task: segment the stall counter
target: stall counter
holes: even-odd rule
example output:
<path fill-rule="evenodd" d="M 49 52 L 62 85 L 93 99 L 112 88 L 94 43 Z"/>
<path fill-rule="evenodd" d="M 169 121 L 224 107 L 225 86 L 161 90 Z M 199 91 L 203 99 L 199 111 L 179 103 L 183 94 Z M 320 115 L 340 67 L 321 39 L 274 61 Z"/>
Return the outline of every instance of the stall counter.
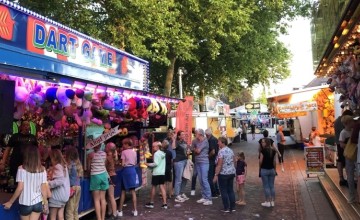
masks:
<path fill-rule="evenodd" d="M 94 206 L 92 197 L 91 192 L 89 189 L 90 185 L 90 179 L 88 178 L 83 178 L 81 181 L 81 196 L 79 204 L 79 210 L 80 216 L 84 215 L 89 212 L 93 211 Z M 0 219 L 20 220 L 20 217 L 18 213 L 18 209 L 19 205 L 17 200 L 13 205 L 10 210 L 5 210 L 3 205 L 2 204 L 9 200 L 12 194 L 6 193 L 1 193 L 1 197 L 0 202 L 1 200 L 0 211 Z M 120 178 L 121 176 L 122 170 L 121 168 L 116 171 L 117 175 L 115 191 L 115 197 L 119 197 L 121 192 Z M 139 186 L 143 185 L 142 184 L 142 173 L 141 168 L 137 165 L 136 170 L 139 180 Z"/>

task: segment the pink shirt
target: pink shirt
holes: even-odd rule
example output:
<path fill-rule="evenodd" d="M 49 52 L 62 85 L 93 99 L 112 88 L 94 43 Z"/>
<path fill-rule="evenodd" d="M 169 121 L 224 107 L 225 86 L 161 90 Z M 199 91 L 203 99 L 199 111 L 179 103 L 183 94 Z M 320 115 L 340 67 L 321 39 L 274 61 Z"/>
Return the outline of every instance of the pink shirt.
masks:
<path fill-rule="evenodd" d="M 137 164 L 137 156 L 136 152 L 132 149 L 125 149 L 127 150 L 123 150 L 121 154 L 122 164 L 123 162 L 122 166 L 132 166 Z"/>

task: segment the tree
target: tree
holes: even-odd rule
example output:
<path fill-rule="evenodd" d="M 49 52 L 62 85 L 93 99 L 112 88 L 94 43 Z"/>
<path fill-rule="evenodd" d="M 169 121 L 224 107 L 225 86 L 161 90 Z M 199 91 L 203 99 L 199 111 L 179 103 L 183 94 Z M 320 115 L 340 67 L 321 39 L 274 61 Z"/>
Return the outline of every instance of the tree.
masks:
<path fill-rule="evenodd" d="M 160 91 L 167 95 L 176 90 L 174 76 L 175 69 L 180 66 L 185 66 L 188 72 L 184 77 L 184 92 L 190 94 L 195 93 L 202 97 L 226 86 L 231 86 L 229 93 L 243 89 L 239 82 L 245 82 L 248 88 L 257 83 L 267 83 L 269 79 L 280 80 L 288 75 L 287 60 L 289 56 L 287 49 L 276 39 L 279 32 L 284 32 L 287 24 L 281 19 L 286 18 L 290 19 L 304 12 L 302 0 L 271 0 L 259 1 L 237 0 L 208 1 L 192 0 L 170 0 L 166 1 L 150 0 L 134 0 L 130 1 L 118 0 L 63 0 L 53 1 L 43 4 L 43 0 L 35 0 L 29 1 L 19 0 L 20 4 L 28 8 L 114 46 L 151 61 L 151 88 L 155 91 Z"/>

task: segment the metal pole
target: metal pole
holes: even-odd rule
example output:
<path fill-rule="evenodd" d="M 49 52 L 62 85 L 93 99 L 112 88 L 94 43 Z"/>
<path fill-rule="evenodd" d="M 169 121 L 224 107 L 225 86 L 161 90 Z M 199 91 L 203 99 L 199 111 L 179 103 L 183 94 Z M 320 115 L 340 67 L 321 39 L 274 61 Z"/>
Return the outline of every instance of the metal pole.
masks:
<path fill-rule="evenodd" d="M 178 70 L 179 80 L 179 95 L 180 99 L 183 99 L 182 83 L 182 77 L 183 73 L 182 68 L 181 66 Z"/>

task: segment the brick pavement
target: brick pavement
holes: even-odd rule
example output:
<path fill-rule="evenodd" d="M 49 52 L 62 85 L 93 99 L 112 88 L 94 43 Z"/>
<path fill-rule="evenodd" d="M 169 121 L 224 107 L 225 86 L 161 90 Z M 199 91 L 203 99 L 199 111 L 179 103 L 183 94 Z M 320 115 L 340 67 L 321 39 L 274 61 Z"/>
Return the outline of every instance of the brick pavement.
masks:
<path fill-rule="evenodd" d="M 235 153 L 244 151 L 248 165 L 248 173 L 245 188 L 247 206 L 237 206 L 235 213 L 220 213 L 222 206 L 221 198 L 213 199 L 213 206 L 205 206 L 201 204 L 197 204 L 196 200 L 200 199 L 199 192 L 199 186 L 197 186 L 197 194 L 194 196 L 190 196 L 190 184 L 187 185 L 187 194 L 191 199 L 183 203 L 175 203 L 173 199 L 168 201 L 169 209 L 165 210 L 160 208 L 161 204 L 161 199 L 155 200 L 155 209 L 147 209 L 143 206 L 149 201 L 149 186 L 140 191 L 138 197 L 138 206 L 139 216 L 134 218 L 131 214 L 131 203 L 129 200 L 128 207 L 124 207 L 124 217 L 121 219 L 143 219 L 152 220 L 165 218 L 177 220 L 181 220 L 216 219 L 220 218 L 224 220 L 231 219 L 278 219 L 282 220 L 295 219 L 324 219 L 328 220 L 337 219 L 321 190 L 316 178 L 307 179 L 304 170 L 304 161 L 302 151 L 287 149 L 285 152 L 285 173 L 278 168 L 278 175 L 275 181 L 276 198 L 275 207 L 271 208 L 262 207 L 260 203 L 264 201 L 264 198 L 261 180 L 258 176 L 258 152 L 257 154 L 259 134 L 256 140 L 252 141 L 248 138 L 249 142 L 236 143 L 231 146 Z M 94 219 L 92 215 L 83 217 L 82 219 Z"/>

